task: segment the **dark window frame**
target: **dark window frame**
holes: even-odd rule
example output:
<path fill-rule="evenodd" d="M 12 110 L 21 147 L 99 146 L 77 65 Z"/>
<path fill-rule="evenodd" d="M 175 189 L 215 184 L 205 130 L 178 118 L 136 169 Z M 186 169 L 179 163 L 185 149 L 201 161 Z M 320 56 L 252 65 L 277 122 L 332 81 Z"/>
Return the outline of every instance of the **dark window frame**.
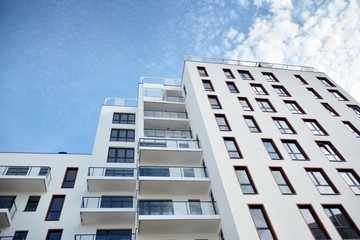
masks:
<path fill-rule="evenodd" d="M 113 117 L 112 122 L 114 124 L 129 124 L 134 125 L 136 121 L 136 118 L 135 113 L 115 113 L 117 112 L 113 113 Z M 116 117 L 117 116 L 119 117 Z"/>
<path fill-rule="evenodd" d="M 326 238 L 320 238 L 323 239 L 331 239 L 326 230 L 323 224 L 313 208 L 310 204 L 299 204 L 297 205 L 301 215 L 302 216 L 310 231 L 315 239 L 317 239 L 316 234 L 320 231 L 316 231 L 316 230 L 320 230 L 324 236 Z M 307 220 L 301 211 L 301 209 L 308 210 L 310 214 L 314 221 L 314 223 L 308 223 Z"/>
<path fill-rule="evenodd" d="M 297 133 L 290 123 L 286 118 L 282 117 L 272 117 L 273 121 L 275 125 L 278 129 L 281 134 L 297 134 Z M 283 123 L 285 123 L 286 127 L 284 127 Z"/>
<path fill-rule="evenodd" d="M 261 129 L 255 119 L 254 116 L 248 115 L 244 115 L 243 117 L 247 126 L 248 126 L 249 131 L 252 133 L 260 133 L 262 132 Z M 248 123 L 248 119 L 249 120 L 251 121 L 253 125 L 251 127 Z"/>
<path fill-rule="evenodd" d="M 75 183 L 76 181 L 78 170 L 78 168 L 76 167 L 68 167 L 65 172 L 64 177 L 63 179 L 61 188 L 74 188 Z M 70 172 L 75 172 L 75 174 L 74 178 L 71 178 Z"/>
<path fill-rule="evenodd" d="M 354 193 L 356 195 L 360 195 L 360 178 L 358 174 L 356 173 L 354 169 L 351 169 L 337 168 L 337 172 L 338 171 L 340 176 L 342 177 L 345 182 Z M 346 180 L 342 174 L 342 173 L 346 174 L 347 178 L 352 182 L 350 183 Z M 351 177 L 349 175 L 350 173 Z M 353 190 L 356 189 L 358 190 Z"/>
<path fill-rule="evenodd" d="M 200 77 L 208 77 L 209 76 L 205 67 L 201 66 L 197 66 L 197 70 Z"/>
<path fill-rule="evenodd" d="M 256 95 L 264 96 L 269 95 L 267 91 L 263 85 L 261 84 L 255 83 L 254 83 L 250 84 L 250 85 L 253 91 Z"/>
<path fill-rule="evenodd" d="M 215 114 L 215 119 L 219 128 L 220 131 L 231 131 L 231 128 L 229 124 L 225 114 Z M 224 122 L 226 124 L 221 124 L 220 121 L 217 120 L 221 118 Z"/>
<path fill-rule="evenodd" d="M 298 142 L 297 140 L 289 139 L 283 139 L 281 140 L 285 148 L 292 160 L 301 161 L 308 161 L 309 159 L 306 153 Z M 291 144 L 295 145 L 298 152 L 294 152 L 293 149 L 287 144 Z M 301 154 L 302 158 L 299 158 L 298 155 Z"/>
<path fill-rule="evenodd" d="M 325 129 L 322 126 L 316 119 L 302 119 L 305 124 L 315 137 L 316 136 L 327 136 L 329 135 Z M 310 126 L 308 124 L 309 122 Z M 314 128 L 311 128 L 312 127 Z"/>
<path fill-rule="evenodd" d="M 232 93 L 239 93 L 239 91 L 235 83 L 235 82 L 226 81 L 226 84 L 231 94 Z"/>
<path fill-rule="evenodd" d="M 315 89 L 311 88 L 307 88 L 307 90 L 311 93 L 312 93 L 313 96 L 317 99 L 323 99 L 320 95 Z"/>
<path fill-rule="evenodd" d="M 360 116 L 360 107 L 358 105 L 350 104 L 346 106 L 348 106 L 359 118 Z"/>
<path fill-rule="evenodd" d="M 223 69 L 223 71 L 227 79 L 235 79 L 235 78 L 231 70 L 229 69 Z"/>
<path fill-rule="evenodd" d="M 215 95 L 208 95 L 208 99 L 211 107 L 213 109 L 222 109 L 221 103 L 220 102 L 217 96 Z M 212 102 L 213 101 L 215 102 Z"/>
<path fill-rule="evenodd" d="M 283 160 L 283 158 L 280 152 L 275 144 L 272 139 L 261 139 L 265 148 L 271 159 L 272 160 Z M 265 144 L 265 143 L 269 143 L 273 149 L 273 150 L 275 150 L 270 152 L 266 145 Z M 272 154 L 276 154 L 277 157 L 273 157 L 276 156 Z"/>
<path fill-rule="evenodd" d="M 339 192 L 335 186 L 322 168 L 305 168 L 305 170 L 307 173 L 310 179 L 321 195 L 339 195 Z M 323 179 L 319 179 L 312 173 L 319 173 Z M 333 192 L 324 192 L 324 188 L 333 190 L 331 191 Z M 323 180 L 325 180 L 325 184 L 324 182 Z M 311 173 L 311 177 L 310 175 Z"/>
<path fill-rule="evenodd" d="M 52 195 L 45 219 L 45 221 L 59 221 L 61 216 L 62 211 L 64 204 L 66 196 L 67 195 Z M 55 199 L 62 199 L 61 205 L 59 210 L 52 210 Z M 53 217 L 49 217 L 52 215 L 51 214 L 58 214 L 58 216 Z"/>
<path fill-rule="evenodd" d="M 349 101 L 348 98 L 345 97 L 340 91 L 333 89 L 328 89 L 329 92 L 339 101 Z"/>
<path fill-rule="evenodd" d="M 320 81 L 321 81 L 324 86 L 327 87 L 336 87 L 335 84 L 332 83 L 328 78 L 324 77 L 315 77 Z"/>
<path fill-rule="evenodd" d="M 34 196 L 30 195 L 28 199 L 27 203 L 25 207 L 24 212 L 34 212 L 36 211 L 41 198 L 41 196 Z"/>
<path fill-rule="evenodd" d="M 321 103 L 324 108 L 330 113 L 330 115 L 334 116 L 332 117 L 340 116 L 334 109 L 330 104 L 324 102 L 322 103 Z"/>
<path fill-rule="evenodd" d="M 114 147 L 113 147 L 109 147 L 107 158 L 107 162 L 120 163 L 134 163 L 135 159 L 135 149 L 133 148 Z M 118 157 L 118 153 L 120 150 L 124 150 L 124 157 Z M 113 149 L 115 152 L 114 157 L 110 157 L 110 153 Z M 128 155 L 128 151 L 132 151 L 132 155 L 130 158 Z M 119 161 L 117 160 L 122 160 L 123 158 L 123 161 Z"/>
<path fill-rule="evenodd" d="M 272 85 L 273 88 L 276 94 L 281 97 L 291 97 L 291 95 L 285 87 L 281 85 Z M 281 91 L 276 91 L 279 90 Z"/>
<path fill-rule="evenodd" d="M 213 92 L 215 91 L 211 81 L 209 80 L 204 80 L 203 78 L 202 83 L 205 91 L 209 92 Z"/>
<path fill-rule="evenodd" d="M 349 121 L 342 121 L 348 130 L 354 135 L 356 136 L 354 137 L 360 138 L 360 131 Z"/>
<path fill-rule="evenodd" d="M 110 141 L 121 142 L 135 142 L 135 130 L 133 129 L 118 129 L 112 128 L 110 134 Z M 125 135 L 125 136 L 122 135 L 126 134 Z"/>
<path fill-rule="evenodd" d="M 54 239 L 49 238 L 51 237 L 50 234 L 55 233 L 60 233 L 60 238 L 55 239 L 58 240 L 56 239 L 60 240 L 61 238 L 63 233 L 63 229 L 48 229 L 47 233 L 46 238 L 45 240 L 56 240 Z"/>
<path fill-rule="evenodd" d="M 296 101 L 292 100 L 284 100 L 285 105 L 288 107 L 289 111 L 293 114 L 306 114 L 306 113 L 302 108 Z"/>
<path fill-rule="evenodd" d="M 258 105 L 262 112 L 276 113 L 277 112 L 273 105 L 271 103 L 269 99 L 265 99 L 258 98 L 254 99 L 257 101 Z M 265 106 L 264 104 L 265 103 L 269 106 Z"/>
<path fill-rule="evenodd" d="M 273 239 L 274 240 L 278 240 L 278 239 L 274 230 L 271 222 L 265 209 L 263 205 L 257 204 L 250 204 L 248 205 L 251 217 L 260 239 L 261 239 L 260 237 L 259 230 L 267 230 L 270 232 Z M 261 211 L 262 217 L 265 223 L 266 223 L 266 227 L 260 227 L 256 226 L 256 221 L 254 218 L 254 216 L 251 211 L 253 209 L 258 209 Z"/>
<path fill-rule="evenodd" d="M 273 177 L 276 183 L 277 184 L 280 191 L 283 195 L 295 195 L 296 193 L 296 192 L 292 185 L 287 176 L 282 168 L 283 167 L 277 167 L 271 166 L 273 167 L 269 167 Z M 285 183 L 280 183 L 276 178 L 273 172 L 275 171 L 278 171 L 280 174 L 284 182 Z M 283 190 L 281 187 L 286 187 L 289 189 L 289 193 L 284 191 Z"/>
<path fill-rule="evenodd" d="M 279 82 L 279 81 L 273 73 L 269 72 L 262 72 L 263 75 L 265 79 L 269 82 Z"/>
<path fill-rule="evenodd" d="M 302 76 L 298 75 L 295 74 L 294 77 L 298 79 L 302 85 L 308 85 L 308 84 Z"/>
<path fill-rule="evenodd" d="M 242 80 L 255 80 L 254 78 L 249 71 L 245 70 L 237 70 Z"/>
<path fill-rule="evenodd" d="M 329 161 L 334 162 L 345 162 L 345 160 L 344 158 L 340 153 L 334 146 L 330 141 L 315 141 L 321 151 Z M 326 154 L 324 151 L 325 149 L 327 152 Z"/>
<path fill-rule="evenodd" d="M 241 190 L 244 195 L 254 195 L 258 194 L 258 192 L 255 184 L 254 183 L 253 179 L 248 169 L 248 167 L 244 166 L 234 166 L 235 173 L 239 183 Z M 244 175 L 247 180 L 248 181 L 244 182 L 242 180 L 243 177 L 240 176 L 240 171 L 243 171 Z M 247 192 L 249 191 L 246 189 L 250 189 L 249 186 L 251 187 L 251 192 Z"/>
<path fill-rule="evenodd" d="M 246 97 L 238 97 L 238 100 L 241 106 L 244 111 L 254 111 L 253 107 L 252 106 Z M 245 106 L 241 103 L 244 102 L 246 103 L 246 107 L 243 107 Z"/>
<path fill-rule="evenodd" d="M 230 158 L 233 159 L 243 159 L 242 154 L 238 146 L 236 139 L 233 137 L 223 137 L 224 144 Z M 234 145 L 235 149 L 229 149 L 227 144 L 226 143 L 228 142 L 232 142 Z M 235 153 L 235 155 L 232 154 Z"/>

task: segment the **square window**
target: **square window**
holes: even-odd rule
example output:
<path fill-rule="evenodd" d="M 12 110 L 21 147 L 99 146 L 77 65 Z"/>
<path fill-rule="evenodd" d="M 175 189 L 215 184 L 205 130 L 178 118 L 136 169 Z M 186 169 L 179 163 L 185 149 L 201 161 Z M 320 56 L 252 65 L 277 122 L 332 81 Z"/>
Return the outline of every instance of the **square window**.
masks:
<path fill-rule="evenodd" d="M 262 205 L 249 205 L 250 213 L 252 217 L 254 223 L 261 240 L 276 240 L 277 238 L 272 228 L 264 208 Z"/>
<path fill-rule="evenodd" d="M 214 89 L 210 80 L 202 80 L 203 86 L 206 92 L 207 91 L 214 91 Z"/>
<path fill-rule="evenodd" d="M 208 74 L 205 68 L 206 67 L 197 67 L 199 75 L 199 76 L 204 77 L 208 77 Z"/>
<path fill-rule="evenodd" d="M 251 84 L 250 83 L 251 87 L 256 95 L 268 95 L 268 94 L 264 87 L 260 84 Z"/>
<path fill-rule="evenodd" d="M 251 75 L 249 71 L 242 70 L 238 70 L 238 72 L 243 80 L 254 80 L 253 76 Z"/>
<path fill-rule="evenodd" d="M 273 117 L 273 120 L 277 128 L 279 129 L 280 133 L 285 134 L 296 134 L 296 132 L 291 125 L 287 120 L 286 118 L 281 118 Z"/>
<path fill-rule="evenodd" d="M 284 146 L 290 156 L 293 160 L 309 160 L 307 156 L 300 146 L 296 140 L 282 140 Z"/>
<path fill-rule="evenodd" d="M 293 101 L 284 101 L 290 111 L 294 114 L 305 114 L 305 112 L 300 106 L 297 102 Z"/>
<path fill-rule="evenodd" d="M 313 183 L 321 194 L 327 195 L 328 194 L 338 194 L 338 192 L 337 190 L 331 182 L 330 180 L 322 169 L 317 169 L 307 168 L 306 171 Z"/>
<path fill-rule="evenodd" d="M 303 119 L 303 120 L 312 133 L 316 136 L 325 136 L 329 135 L 327 133 L 321 125 L 314 119 Z"/>
<path fill-rule="evenodd" d="M 279 82 L 279 80 L 275 77 L 273 73 L 266 72 L 262 72 L 263 75 L 268 82 Z"/>
<path fill-rule="evenodd" d="M 239 91 L 236 86 L 234 82 L 226 82 L 228 88 L 231 93 L 239 93 Z"/>
<path fill-rule="evenodd" d="M 244 116 L 245 121 L 250 131 L 250 132 L 255 133 L 259 133 L 261 132 L 260 128 L 255 120 L 256 119 L 252 116 Z"/>
<path fill-rule="evenodd" d="M 225 75 L 227 79 L 234 79 L 235 78 L 230 69 L 223 69 Z"/>
<path fill-rule="evenodd" d="M 272 160 L 282 160 L 283 158 L 273 141 L 270 139 L 262 139 L 264 145 L 269 155 Z"/>
<path fill-rule="evenodd" d="M 222 108 L 218 99 L 217 96 L 209 95 L 208 98 L 212 109 L 222 109 Z"/>
<path fill-rule="evenodd" d="M 290 93 L 285 89 L 285 87 L 277 85 L 273 85 L 272 87 L 273 87 L 275 91 L 278 95 L 278 96 L 283 97 L 291 97 Z"/>
<path fill-rule="evenodd" d="M 256 99 L 257 102 L 260 108 L 263 112 L 276 112 L 275 108 L 272 105 L 268 99 Z"/>
<path fill-rule="evenodd" d="M 63 230 L 61 229 L 49 229 L 46 237 L 46 240 L 61 240 L 61 238 Z"/>
<path fill-rule="evenodd" d="M 248 100 L 246 99 L 248 98 L 240 97 L 238 99 L 244 111 L 253 111 L 253 109 Z"/>

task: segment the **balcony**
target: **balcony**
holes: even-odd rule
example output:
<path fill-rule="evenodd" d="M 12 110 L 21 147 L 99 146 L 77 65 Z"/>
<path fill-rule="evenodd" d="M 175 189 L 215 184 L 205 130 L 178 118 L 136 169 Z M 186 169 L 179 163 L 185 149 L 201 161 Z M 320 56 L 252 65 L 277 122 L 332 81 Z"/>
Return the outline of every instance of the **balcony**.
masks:
<path fill-rule="evenodd" d="M 50 167 L 46 166 L 0 166 L 0 191 L 21 191 L 42 192 L 46 192 L 49 184 L 51 180 L 51 172 Z"/>
<path fill-rule="evenodd" d="M 115 191 L 122 192 L 135 193 L 136 185 L 135 169 L 131 168 L 120 168 L 98 167 L 89 167 L 88 171 L 87 182 L 88 186 L 88 190 L 92 192 L 99 191 Z"/>
<path fill-rule="evenodd" d="M 140 165 L 157 165 L 161 166 L 168 165 L 172 166 L 187 165 L 200 165 L 202 160 L 202 150 L 199 145 L 199 140 L 190 140 L 184 139 L 180 140 L 170 139 L 148 138 L 140 138 L 139 142 L 140 160 Z"/>
<path fill-rule="evenodd" d="M 135 240 L 136 238 L 134 233 L 129 234 L 113 235 L 109 235 L 91 234 L 76 234 L 74 237 L 75 240 Z M 1 237 L 0 239 L 1 240 Z"/>
<path fill-rule="evenodd" d="M 172 130 L 154 129 L 145 129 L 144 131 L 144 135 L 145 137 L 156 138 L 182 138 L 191 139 L 192 137 L 191 131 L 183 130 Z"/>
<path fill-rule="evenodd" d="M 15 203 L 15 196 L 1 196 L 0 199 L 0 226 L 10 226 L 12 222 L 13 217 L 16 211 L 17 211 L 17 207 Z"/>
<path fill-rule="evenodd" d="M 189 128 L 189 122 L 188 117 L 186 112 L 164 111 L 145 110 L 144 113 L 144 127 L 148 129 L 152 128 L 155 129 L 171 129 L 188 130 Z"/>
<path fill-rule="evenodd" d="M 202 167 L 140 167 L 140 174 L 139 178 L 140 182 L 139 189 L 140 195 L 155 194 L 160 195 L 164 194 L 179 195 L 209 195 L 210 189 L 210 179 L 208 178 L 206 168 Z"/>
<path fill-rule="evenodd" d="M 82 224 L 101 224 L 106 223 L 129 224 L 133 224 L 135 221 L 135 204 L 133 196 L 103 196 L 101 197 L 83 197 L 80 212 Z"/>
<path fill-rule="evenodd" d="M 146 234 L 190 234 L 213 233 L 218 233 L 220 226 L 220 217 L 217 212 L 216 203 L 211 201 L 163 201 L 141 200 L 139 203 L 139 235 Z"/>
<path fill-rule="evenodd" d="M 160 110 L 158 109 L 170 111 L 184 112 L 185 110 L 185 102 L 184 97 L 181 96 L 182 92 L 182 90 L 180 87 L 180 91 L 172 91 L 161 88 L 144 88 L 144 98 L 143 96 L 144 104 L 144 109 L 149 110 Z"/>

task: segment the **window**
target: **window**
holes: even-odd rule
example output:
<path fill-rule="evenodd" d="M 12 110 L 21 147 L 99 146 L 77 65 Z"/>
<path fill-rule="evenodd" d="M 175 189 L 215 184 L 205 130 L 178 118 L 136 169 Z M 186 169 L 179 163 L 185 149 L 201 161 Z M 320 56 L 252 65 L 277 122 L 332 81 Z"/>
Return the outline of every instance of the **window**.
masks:
<path fill-rule="evenodd" d="M 133 163 L 134 161 L 134 149 L 132 148 L 109 148 L 107 162 L 111 162 L 128 163 Z"/>
<path fill-rule="evenodd" d="M 11 166 L 7 168 L 6 175 L 11 175 L 11 176 L 15 175 L 20 176 L 26 176 L 28 174 L 29 168 L 30 167 L 15 166 Z"/>
<path fill-rule="evenodd" d="M 261 240 L 275 240 L 277 239 L 269 221 L 263 206 L 259 205 L 250 205 L 249 207 L 252 218 L 258 233 Z"/>
<path fill-rule="evenodd" d="M 324 86 L 329 87 L 335 87 L 335 86 L 330 80 L 325 77 L 317 77 L 317 79 L 321 81 L 324 85 Z"/>
<path fill-rule="evenodd" d="M 38 204 L 40 200 L 40 196 L 29 196 L 29 198 L 24 211 L 29 212 L 36 211 Z"/>
<path fill-rule="evenodd" d="M 360 239 L 360 233 L 356 226 L 351 219 L 345 210 L 341 205 L 337 205 L 331 206 L 327 205 L 323 205 L 325 211 L 328 216 L 334 225 L 340 235 L 343 239 Z"/>
<path fill-rule="evenodd" d="M 310 130 L 315 136 L 325 136 L 329 135 L 327 133 L 321 125 L 314 119 L 303 119 L 304 122 Z"/>
<path fill-rule="evenodd" d="M 272 160 L 281 160 L 283 159 L 280 153 L 275 145 L 271 139 L 262 139 L 264 145 L 266 149 Z"/>
<path fill-rule="evenodd" d="M 322 97 L 312 88 L 307 88 L 308 91 L 317 99 L 322 99 Z"/>
<path fill-rule="evenodd" d="M 291 97 L 290 93 L 284 88 L 286 87 L 275 85 L 277 86 L 273 85 L 272 87 L 273 87 L 275 91 L 278 95 L 278 96 L 283 97 Z"/>
<path fill-rule="evenodd" d="M 253 116 L 244 116 L 245 121 L 250 131 L 250 132 L 257 133 L 261 132 L 261 131 L 258 125 Z"/>
<path fill-rule="evenodd" d="M 120 124 L 135 124 L 135 114 L 125 113 L 114 113 L 113 118 L 113 122 L 111 123 Z"/>
<path fill-rule="evenodd" d="M 228 123 L 225 115 L 221 114 L 215 114 L 216 121 L 219 127 L 220 131 L 231 131 L 230 127 Z"/>
<path fill-rule="evenodd" d="M 15 231 L 15 233 L 13 237 L 13 238 L 10 239 L 12 240 L 25 240 L 27 236 L 28 232 L 29 231 Z M 6 238 L 5 236 L 4 240 Z"/>
<path fill-rule="evenodd" d="M 102 230 L 97 230 L 96 235 L 96 240 L 129 240 L 133 239 L 131 229 L 113 229 L 109 230 L 105 229 L 100 229 Z"/>
<path fill-rule="evenodd" d="M 274 74 L 266 72 L 262 72 L 263 75 L 268 82 L 279 82 L 278 80 L 274 75 Z"/>
<path fill-rule="evenodd" d="M 63 230 L 61 229 L 49 229 L 47 233 L 46 240 L 61 240 L 61 238 Z"/>
<path fill-rule="evenodd" d="M 304 85 L 308 85 L 308 83 L 299 75 L 294 75 L 296 79 L 297 78 L 298 79 L 300 83 Z"/>
<path fill-rule="evenodd" d="M 242 158 L 240 151 L 234 138 L 224 138 L 224 142 L 227 149 L 228 153 L 231 159 L 232 158 Z"/>
<path fill-rule="evenodd" d="M 301 214 L 309 228 L 313 236 L 316 240 L 320 240 L 331 239 L 325 230 L 325 229 L 323 225 L 320 221 L 315 212 L 311 206 L 312 205 L 299 205 L 299 210 Z"/>
<path fill-rule="evenodd" d="M 41 167 L 38 175 L 41 176 L 47 176 L 50 170 L 50 167 Z"/>
<path fill-rule="evenodd" d="M 236 165 L 235 170 L 236 174 L 241 188 L 244 195 L 245 194 L 257 194 L 257 191 L 249 173 L 247 168 L 245 167 L 237 167 Z"/>
<path fill-rule="evenodd" d="M 284 101 L 287 106 L 292 113 L 295 114 L 305 114 L 305 111 L 301 108 L 297 102 L 293 101 Z"/>
<path fill-rule="evenodd" d="M 327 111 L 328 110 L 329 113 L 333 116 L 339 116 L 339 114 L 327 103 L 321 103 L 324 107 Z"/>
<path fill-rule="evenodd" d="M 337 189 L 336 189 L 322 169 L 306 169 L 308 175 L 312 181 L 313 183 L 317 188 L 321 195 L 322 194 L 336 194 L 338 193 Z"/>
<path fill-rule="evenodd" d="M 268 95 L 267 91 L 264 88 L 261 84 L 251 84 L 251 87 L 256 95 Z"/>
<path fill-rule="evenodd" d="M 169 167 L 140 167 L 140 176 L 148 176 L 165 177 L 170 177 L 170 171 Z"/>
<path fill-rule="evenodd" d="M 111 129 L 111 132 L 110 141 L 128 142 L 134 142 L 135 140 L 135 132 L 134 130 L 120 129 Z"/>
<path fill-rule="evenodd" d="M 354 194 L 359 195 L 360 195 L 360 178 L 353 169 L 337 169 L 339 173 L 354 193 Z"/>
<path fill-rule="evenodd" d="M 291 125 L 287 120 L 286 118 L 279 118 L 273 117 L 273 120 L 277 128 L 279 129 L 280 133 L 285 134 L 296 134 L 296 132 Z"/>
<path fill-rule="evenodd" d="M 348 101 L 348 99 L 341 93 L 337 90 L 327 90 L 339 101 Z"/>
<path fill-rule="evenodd" d="M 347 105 L 359 118 L 360 116 L 360 107 L 356 105 Z"/>
<path fill-rule="evenodd" d="M 133 206 L 133 198 L 128 196 L 102 196 L 101 199 L 101 203 L 100 208 L 132 208 Z"/>
<path fill-rule="evenodd" d="M 207 91 L 214 91 L 214 89 L 210 80 L 202 80 L 203 86 L 206 92 Z"/>
<path fill-rule="evenodd" d="M 239 93 L 239 92 L 234 82 L 226 82 L 228 88 L 231 93 Z"/>
<path fill-rule="evenodd" d="M 238 72 L 243 80 L 254 80 L 253 76 L 251 75 L 249 71 L 238 70 Z"/>
<path fill-rule="evenodd" d="M 227 79 L 234 79 L 235 78 L 230 69 L 223 69 L 225 75 Z"/>
<path fill-rule="evenodd" d="M 341 155 L 336 149 L 330 142 L 318 141 L 316 141 L 317 144 L 321 150 L 330 161 L 345 161 L 343 157 Z"/>
<path fill-rule="evenodd" d="M 105 175 L 103 176 L 112 176 L 129 177 L 133 177 L 134 175 L 134 171 L 133 169 L 119 168 L 106 168 L 105 171 Z"/>
<path fill-rule="evenodd" d="M 360 136 L 360 131 L 351 123 L 347 121 L 343 121 L 344 124 L 350 131 L 351 132 L 357 137 L 359 138 Z"/>
<path fill-rule="evenodd" d="M 139 214 L 142 215 L 172 215 L 174 214 L 173 203 L 171 200 L 140 200 L 139 203 Z"/>
<path fill-rule="evenodd" d="M 218 96 L 211 96 L 213 95 L 209 96 L 211 95 L 208 96 L 210 104 L 212 109 L 220 109 L 222 108 L 217 97 Z"/>
<path fill-rule="evenodd" d="M 269 100 L 265 99 L 256 99 L 257 102 L 260 108 L 263 112 L 276 112 L 275 108 L 272 105 Z"/>
<path fill-rule="evenodd" d="M 242 97 L 240 97 L 238 98 L 241 105 L 244 111 L 253 111 L 253 109 L 249 102 L 246 98 Z"/>
<path fill-rule="evenodd" d="M 77 176 L 78 168 L 67 168 L 63 181 L 62 186 L 62 188 L 73 188 L 75 184 L 76 176 Z"/>
<path fill-rule="evenodd" d="M 208 77 L 208 74 L 205 68 L 206 67 L 197 67 L 199 75 L 202 77 Z"/>
<path fill-rule="evenodd" d="M 293 160 L 308 160 L 308 158 L 307 156 L 300 146 L 297 142 L 296 140 L 282 140 L 283 144 L 290 156 Z"/>
<path fill-rule="evenodd" d="M 61 213 L 65 198 L 65 195 L 53 195 L 50 204 L 45 220 L 50 221 L 56 221 L 60 219 L 60 217 Z"/>
<path fill-rule="evenodd" d="M 189 211 L 190 215 L 202 215 L 203 213 L 202 214 L 202 209 L 200 200 L 189 200 L 188 203 L 189 207 Z"/>
<path fill-rule="evenodd" d="M 0 209 L 8 209 L 10 212 L 15 202 L 16 196 L 0 196 Z"/>
<path fill-rule="evenodd" d="M 271 172 L 282 194 L 285 195 L 295 194 L 295 192 L 288 179 L 281 167 L 270 167 Z"/>

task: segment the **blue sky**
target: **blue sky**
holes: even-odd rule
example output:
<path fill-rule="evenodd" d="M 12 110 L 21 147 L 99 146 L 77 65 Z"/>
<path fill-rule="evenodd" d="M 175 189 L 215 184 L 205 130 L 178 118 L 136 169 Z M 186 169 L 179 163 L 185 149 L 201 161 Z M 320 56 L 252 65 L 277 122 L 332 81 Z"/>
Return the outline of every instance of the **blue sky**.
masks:
<path fill-rule="evenodd" d="M 49 0 L 0 0 L 0 151 L 21 152 L 51 152 L 66 151 L 72 153 L 91 153 L 102 103 L 106 97 L 122 97 L 135 98 L 140 76 L 180 78 L 185 54 L 304 65 L 312 66 L 327 73 L 330 77 L 359 100 L 360 96 L 360 40 L 360 3 L 356 0 L 313 1 L 309 0 L 294 1 L 288 0 L 271 1 L 265 0 L 224 0 L 204 1 L 187 0 L 97 1 L 65 0 L 61 1 Z"/>

